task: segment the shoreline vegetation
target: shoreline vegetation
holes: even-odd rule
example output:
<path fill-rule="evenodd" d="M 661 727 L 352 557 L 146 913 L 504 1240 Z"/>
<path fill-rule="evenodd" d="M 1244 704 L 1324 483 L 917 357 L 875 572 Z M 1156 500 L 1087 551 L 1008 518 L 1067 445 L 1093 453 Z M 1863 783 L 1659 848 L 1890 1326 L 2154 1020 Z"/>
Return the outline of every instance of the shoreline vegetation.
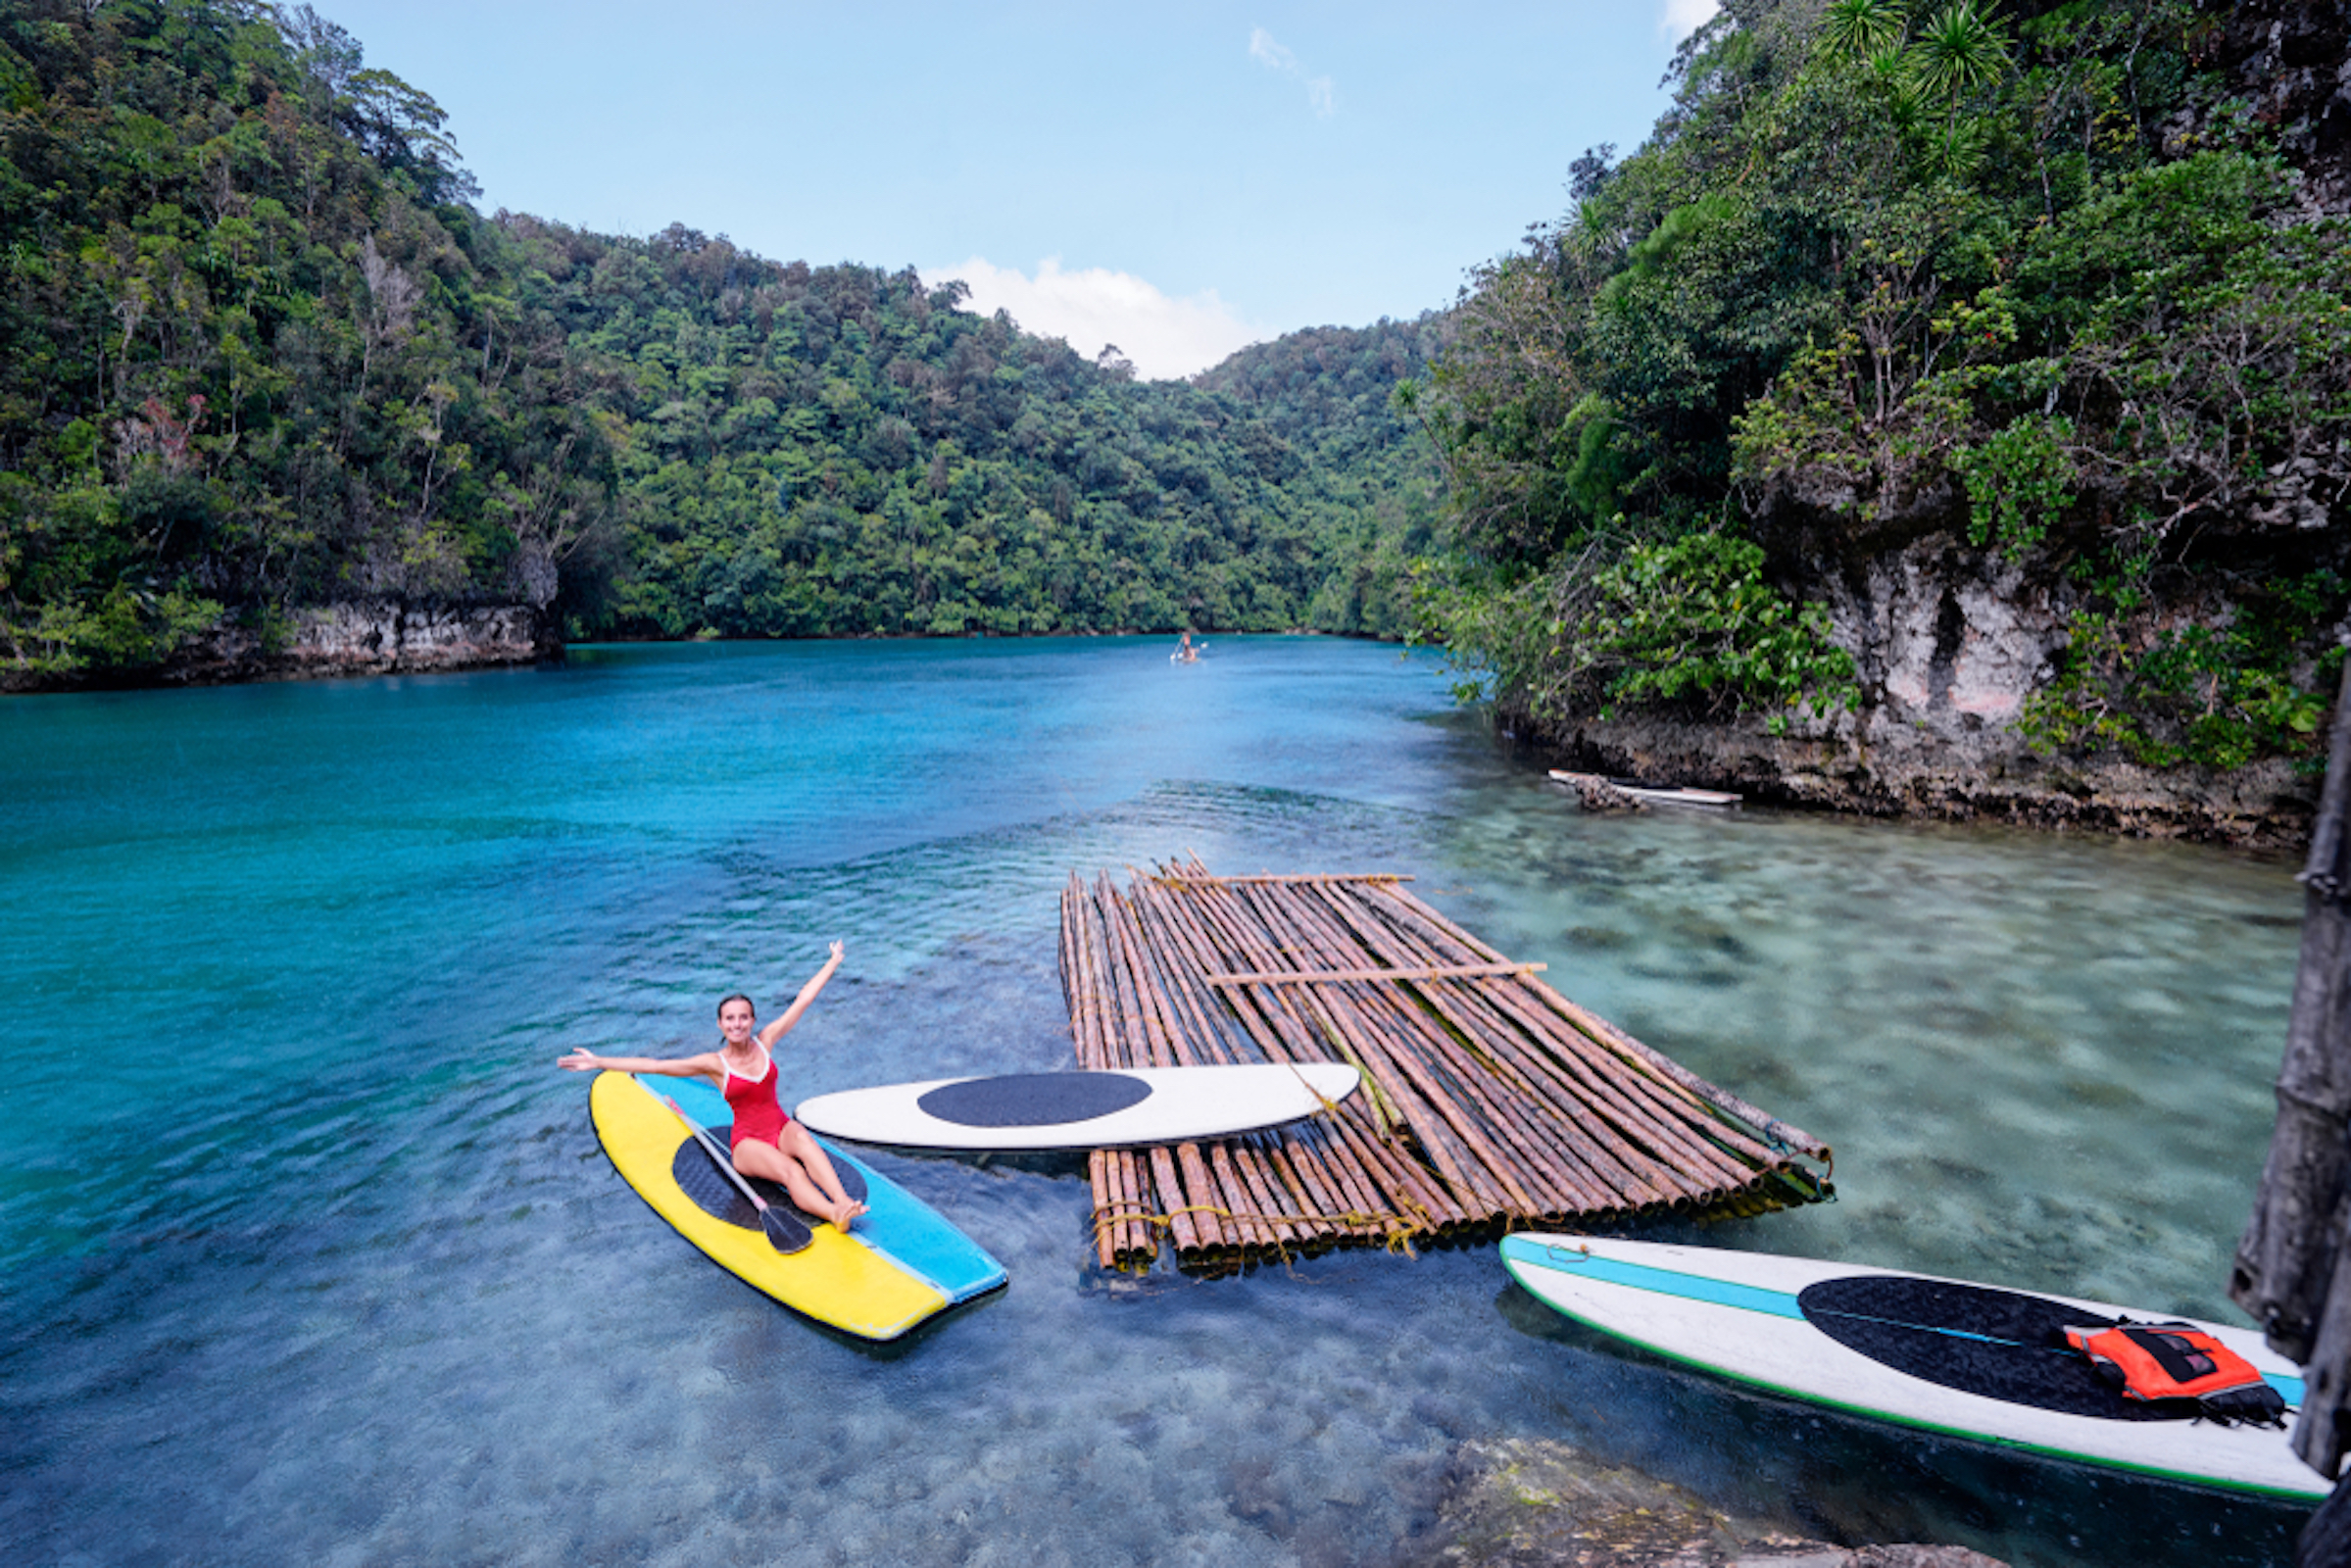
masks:
<path fill-rule="evenodd" d="M 576 641 L 1306 632 L 1440 643 L 1502 732 L 1562 762 L 1864 814 L 1976 817 L 2280 848 L 2306 835 L 2350 610 L 2351 159 L 2328 85 L 2351 37 L 2282 1 L 1732 0 L 1676 57 L 1673 104 L 1635 153 L 1593 147 L 1568 169 L 1572 207 L 1418 319 L 1292 332 L 1183 382 L 1142 382 L 1114 348 L 1089 360 L 906 270 L 771 262 L 681 222 L 640 239 L 476 208 L 440 108 L 310 8 L 170 0 L 103 7 L 31 0 L 0 19 L 0 694 L 469 668 L 542 662 Z"/>

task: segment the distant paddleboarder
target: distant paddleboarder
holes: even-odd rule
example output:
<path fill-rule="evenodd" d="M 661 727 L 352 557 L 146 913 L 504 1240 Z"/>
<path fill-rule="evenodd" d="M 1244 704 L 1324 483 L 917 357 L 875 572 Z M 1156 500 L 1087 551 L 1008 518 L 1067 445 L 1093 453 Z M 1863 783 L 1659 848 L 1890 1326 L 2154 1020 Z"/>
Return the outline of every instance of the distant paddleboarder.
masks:
<path fill-rule="evenodd" d="M 720 1090 L 734 1111 L 731 1137 L 733 1165 L 740 1173 L 781 1184 L 801 1210 L 828 1219 L 844 1232 L 867 1206 L 849 1198 L 828 1156 L 807 1130 L 783 1111 L 777 1092 L 779 1073 L 771 1053 L 774 1043 L 793 1028 L 843 961 L 844 944 L 835 941 L 828 959 L 779 1018 L 756 1032 L 756 1007 L 748 996 L 732 995 L 720 1002 L 716 1015 L 723 1042 L 718 1050 L 681 1058 L 604 1057 L 580 1048 L 559 1060 L 559 1067 L 576 1071 L 602 1070 L 706 1079 Z"/>

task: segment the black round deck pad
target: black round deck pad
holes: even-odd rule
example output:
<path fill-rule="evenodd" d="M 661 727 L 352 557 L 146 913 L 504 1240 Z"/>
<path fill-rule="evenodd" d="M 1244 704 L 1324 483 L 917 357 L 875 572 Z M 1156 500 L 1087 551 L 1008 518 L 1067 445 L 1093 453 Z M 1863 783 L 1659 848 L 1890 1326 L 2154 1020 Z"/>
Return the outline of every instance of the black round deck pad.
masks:
<path fill-rule="evenodd" d="M 2133 1402 L 2099 1378 L 2091 1362 L 2065 1345 L 2064 1328 L 2111 1328 L 2115 1320 L 2050 1299 L 1995 1289 L 1897 1275 L 1861 1275 L 1821 1280 L 1799 1292 L 1798 1304 L 1808 1322 L 1840 1345 L 1897 1371 L 1957 1391 L 2060 1413 L 2118 1420 L 2180 1419 L 2195 1415 L 2193 1401 Z"/>
<path fill-rule="evenodd" d="M 944 1085 L 921 1096 L 916 1103 L 922 1111 L 939 1120 L 965 1127 L 991 1128 L 1053 1126 L 1098 1118 L 1142 1102 L 1153 1092 L 1148 1081 L 1120 1073 L 1098 1070 L 1003 1075 Z"/>
<path fill-rule="evenodd" d="M 730 1180 L 715 1165 L 711 1156 L 695 1138 L 687 1137 L 679 1146 L 672 1160 L 672 1176 L 683 1193 L 706 1212 L 726 1223 L 756 1232 L 762 1228 L 759 1213 Z M 760 1178 L 745 1178 L 763 1200 L 802 1222 L 805 1228 L 827 1222 L 820 1216 L 810 1215 L 798 1207 L 780 1185 Z M 867 1190 L 862 1174 L 847 1160 L 836 1160 L 833 1165 L 845 1192 L 854 1201 L 865 1201 Z M 716 1129 L 710 1134 L 723 1152 L 727 1147 L 728 1129 Z"/>

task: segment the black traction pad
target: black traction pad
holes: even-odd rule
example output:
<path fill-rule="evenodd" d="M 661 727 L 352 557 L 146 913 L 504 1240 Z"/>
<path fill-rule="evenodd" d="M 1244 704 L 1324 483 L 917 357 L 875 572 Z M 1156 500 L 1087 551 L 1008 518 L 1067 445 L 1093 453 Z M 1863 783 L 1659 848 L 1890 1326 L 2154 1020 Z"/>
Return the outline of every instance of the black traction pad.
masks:
<path fill-rule="evenodd" d="M 2091 1362 L 2065 1345 L 2063 1329 L 2112 1327 L 2114 1320 L 2046 1298 L 1994 1289 L 1896 1275 L 1862 1275 L 1820 1280 L 1798 1293 L 1798 1304 L 1808 1322 L 1838 1344 L 1897 1371 L 1956 1391 L 2060 1413 L 2114 1420 L 2176 1420 L 2195 1415 L 2193 1401 L 2131 1401 L 2098 1376 Z"/>
<path fill-rule="evenodd" d="M 672 1158 L 672 1176 L 683 1193 L 706 1212 L 726 1223 L 756 1232 L 763 1228 L 758 1211 L 718 1168 L 699 1141 L 690 1136 L 682 1141 Z M 760 1178 L 745 1178 L 759 1197 L 805 1232 L 812 1239 L 812 1226 L 828 1222 L 799 1208 L 780 1185 Z M 861 1171 L 846 1160 L 834 1160 L 834 1167 L 846 1194 L 855 1201 L 865 1201 L 868 1190 Z M 728 1128 L 705 1129 L 723 1152 L 728 1148 Z"/>
<path fill-rule="evenodd" d="M 982 1128 L 1046 1127 L 1091 1120 L 1140 1103 L 1153 1092 L 1146 1080 L 1111 1071 L 1095 1070 L 1005 1075 L 968 1080 L 935 1088 L 919 1098 L 917 1107 L 938 1120 L 960 1126 Z"/>

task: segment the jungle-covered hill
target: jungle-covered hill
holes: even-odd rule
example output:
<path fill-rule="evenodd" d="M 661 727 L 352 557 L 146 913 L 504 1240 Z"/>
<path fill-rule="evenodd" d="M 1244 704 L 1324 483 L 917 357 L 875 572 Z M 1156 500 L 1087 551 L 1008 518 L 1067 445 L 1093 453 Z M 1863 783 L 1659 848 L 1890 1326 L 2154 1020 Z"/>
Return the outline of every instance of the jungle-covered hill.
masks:
<path fill-rule="evenodd" d="M 1595 148 L 1572 168 L 1573 208 L 1481 273 L 1452 319 L 1455 341 L 1418 396 L 1447 476 L 1451 570 L 1431 608 L 1449 641 L 1515 722 L 1628 765 L 1661 722 L 1813 738 L 1814 748 L 1685 745 L 1685 763 L 1849 805 L 2011 788 L 2011 761 L 2106 762 L 2163 773 L 2313 758 L 2341 654 L 2351 538 L 2351 106 L 2342 7 L 2182 0 L 1729 0 L 1676 61 L 1674 105 L 1631 157 Z M 1928 776 L 1955 756 L 1974 759 L 1973 777 Z M 1924 759 L 1905 777 L 1882 764 L 1904 750 Z M 2050 788 L 2088 794 L 2077 771 Z"/>
<path fill-rule="evenodd" d="M 0 12 L 0 678 L 17 685 L 155 671 L 225 625 L 282 641 L 309 609 L 341 602 L 529 605 L 568 636 L 793 636 L 1178 627 L 1403 632 L 1403 566 L 1435 525 L 1434 466 L 1419 431 L 1388 410 L 1390 388 L 1426 368 L 1429 322 L 1312 333 L 1305 345 L 1264 345 L 1197 384 L 1141 382 L 1114 353 L 1091 362 L 906 270 L 771 262 L 679 222 L 649 238 L 604 235 L 507 212 L 484 217 L 430 95 L 366 64 L 361 43 L 312 11 L 234 0 L 17 0 Z"/>
<path fill-rule="evenodd" d="M 1730 0 L 1674 62 L 1674 104 L 1631 156 L 1596 147 L 1567 170 L 1573 201 L 1439 315 L 1290 334 L 1184 383 L 1141 382 L 1113 352 L 1092 362 L 903 270 L 771 262 L 683 223 L 634 238 L 477 207 L 439 108 L 314 12 L 238 0 L 21 0 L 0 11 L 0 685 L 153 677 L 227 627 L 267 649 L 325 606 L 519 606 L 566 636 L 797 636 L 1295 626 L 1444 639 L 1512 725 L 1617 767 L 1663 765 L 1829 805 L 1966 810 L 2002 791 L 2085 801 L 2106 788 L 2086 767 L 2253 778 L 2274 798 L 2312 762 L 2340 657 L 2351 569 L 2351 45 L 2340 7 L 2258 0 Z M 1638 726 L 1681 735 L 1663 762 Z"/>

